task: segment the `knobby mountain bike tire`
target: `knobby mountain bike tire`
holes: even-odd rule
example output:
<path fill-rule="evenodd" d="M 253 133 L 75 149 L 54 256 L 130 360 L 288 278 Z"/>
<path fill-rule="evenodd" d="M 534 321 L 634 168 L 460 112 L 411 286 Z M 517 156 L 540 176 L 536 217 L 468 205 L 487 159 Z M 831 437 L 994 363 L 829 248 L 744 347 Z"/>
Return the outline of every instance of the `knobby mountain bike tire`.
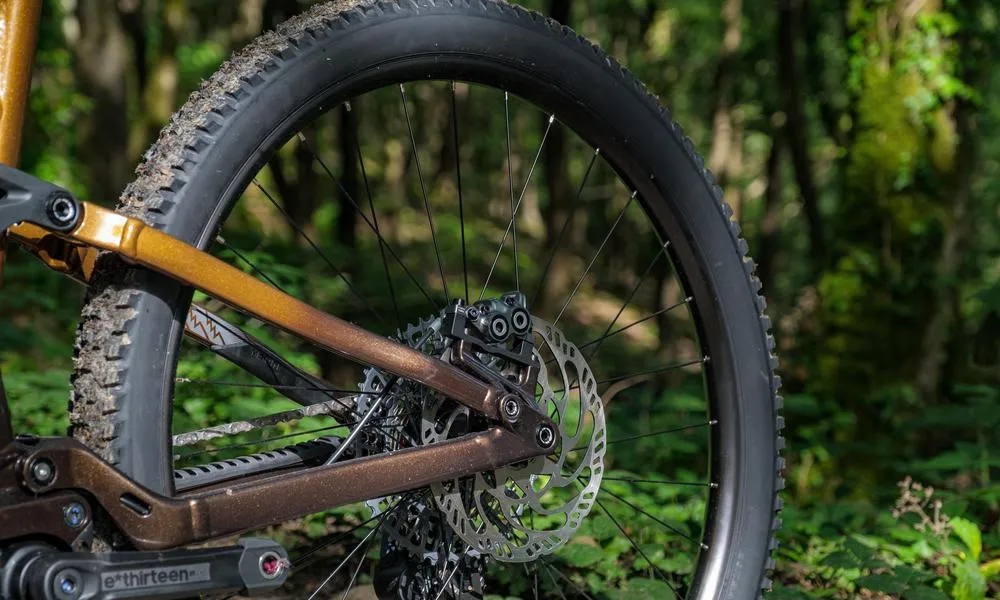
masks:
<path fill-rule="evenodd" d="M 348 102 L 383 89 L 404 90 L 402 103 L 417 102 L 434 111 L 435 98 L 454 97 L 457 81 L 495 92 L 497 115 L 512 97 L 538 110 L 539 117 L 579 137 L 636 198 L 634 209 L 674 268 L 696 330 L 708 415 L 708 476 L 703 526 L 691 551 L 693 566 L 684 582 L 670 581 L 677 597 L 726 600 L 758 598 L 768 584 L 782 481 L 780 396 L 770 326 L 746 244 L 709 171 L 667 111 L 625 68 L 575 32 L 535 13 L 496 0 L 410 0 L 403 2 L 344 0 L 321 5 L 258 38 L 221 67 L 169 121 L 122 196 L 118 209 L 205 250 L 213 246 L 223 225 L 273 156 L 311 123 Z M 78 332 L 70 413 L 72 434 L 128 475 L 156 492 L 174 494 L 171 418 L 178 386 L 176 369 L 192 290 L 164 277 L 103 256 L 90 288 Z M 628 536 L 651 522 L 642 514 L 615 512 L 621 534 Z M 409 261 L 416 278 L 429 287 L 437 282 L 438 268 L 419 269 L 417 262 L 434 263 L 432 253 Z M 408 100 L 406 86 L 433 85 L 425 82 L 443 82 L 433 96 Z M 418 143 L 411 130 L 402 147 L 412 142 L 422 189 L 428 166 L 420 173 Z M 566 306 L 557 301 L 544 317 L 558 322 Z M 568 579 L 560 593 L 566 597 L 579 595 Z M 510 115 L 505 165 L 510 176 Z M 367 268 L 382 272 L 377 252 Z M 580 247 L 598 248 L 602 233 Z M 542 245 L 522 241 L 521 254 Z M 608 404 L 609 431 L 614 417 L 615 401 Z M 472 166 L 463 166 L 466 179 L 475 177 Z M 452 292 L 462 286 L 453 271 Z M 406 280 L 395 263 L 396 282 Z M 635 560 L 646 557 L 638 546 Z M 549 178 L 554 167 L 542 165 Z M 646 568 L 656 578 L 659 567 Z M 474 136 L 475 123 L 464 128 Z M 600 379 L 598 359 L 592 368 Z"/>

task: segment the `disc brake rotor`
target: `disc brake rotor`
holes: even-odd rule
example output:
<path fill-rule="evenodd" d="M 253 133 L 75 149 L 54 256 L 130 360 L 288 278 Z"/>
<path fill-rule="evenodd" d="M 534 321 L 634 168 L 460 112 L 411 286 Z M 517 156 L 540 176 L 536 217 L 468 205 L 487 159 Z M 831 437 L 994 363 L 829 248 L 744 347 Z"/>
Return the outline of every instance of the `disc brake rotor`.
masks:
<path fill-rule="evenodd" d="M 605 415 L 595 379 L 580 350 L 557 329 L 541 319 L 532 318 L 535 341 L 533 355 L 540 368 L 535 391 L 536 407 L 550 416 L 559 428 L 561 443 L 549 456 L 431 486 L 430 494 L 407 499 L 404 507 L 390 509 L 401 497 L 375 499 L 367 502 L 374 515 L 383 515 L 385 536 L 384 550 L 409 556 L 413 566 L 405 573 L 411 585 L 434 579 L 431 573 L 461 571 L 475 578 L 482 569 L 483 555 L 505 562 L 527 562 L 553 552 L 570 539 L 594 505 L 601 481 L 606 443 Z M 388 401 L 383 401 L 364 436 L 361 454 L 373 455 L 406 447 L 432 444 L 468 434 L 474 419 L 467 408 L 410 381 L 398 382 Z M 446 357 L 451 341 L 443 333 L 441 316 L 408 327 L 399 336 L 402 342 L 429 354 Z M 357 404 L 358 414 L 366 415 L 391 379 L 385 373 L 371 368 L 365 374 Z M 495 371 L 516 378 L 515 368 L 504 358 L 477 352 L 479 360 Z"/>
<path fill-rule="evenodd" d="M 536 388 L 536 407 L 550 416 L 559 427 L 561 443 L 549 456 L 475 475 L 472 479 L 451 481 L 431 486 L 434 500 L 454 532 L 473 549 L 504 562 L 527 562 L 554 551 L 570 539 L 594 505 L 603 473 L 603 460 L 606 449 L 606 425 L 602 401 L 598 395 L 596 380 L 578 348 L 566 339 L 560 331 L 541 319 L 533 318 L 536 342 L 534 355 L 540 367 Z M 468 409 L 437 397 L 424 404 L 421 444 L 431 444 L 463 433 L 453 431 L 454 425 L 467 419 Z"/>

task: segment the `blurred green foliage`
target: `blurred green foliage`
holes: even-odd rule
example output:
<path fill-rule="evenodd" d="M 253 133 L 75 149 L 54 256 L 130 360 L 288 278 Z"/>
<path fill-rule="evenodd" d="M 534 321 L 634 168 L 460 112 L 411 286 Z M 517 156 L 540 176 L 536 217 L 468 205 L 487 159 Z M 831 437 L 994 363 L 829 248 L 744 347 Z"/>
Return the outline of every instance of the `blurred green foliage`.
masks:
<path fill-rule="evenodd" d="M 670 109 L 719 176 L 759 265 L 775 326 L 786 392 L 787 490 L 774 598 L 880 598 L 977 600 L 1000 595 L 1000 329 L 1000 62 L 1000 8 L 990 0 L 911 0 L 633 0 L 525 1 L 524 5 L 552 13 L 565 11 L 567 23 L 626 63 Z M 22 166 L 107 205 L 128 178 L 128 169 L 110 179 L 96 156 L 134 165 L 170 112 L 234 50 L 306 3 L 80 0 L 45 4 Z M 72 336 L 83 290 L 16 252 L 8 262 L 0 305 L 0 360 L 19 429 L 50 435 L 64 431 Z M 684 576 L 695 560 L 685 538 L 653 527 L 628 526 L 644 552 L 637 553 L 610 517 L 598 513 L 557 557 L 565 570 L 591 573 L 573 581 L 593 593 L 618 598 L 670 597 L 654 570 Z M 327 267 L 287 229 L 271 226 L 265 209 L 236 212 L 223 234 L 289 292 L 367 325 L 377 321 L 340 278 L 315 278 Z M 385 188 L 397 184 L 404 193 L 381 197 L 401 219 L 390 226 L 412 256 L 434 256 L 430 240 L 420 232 L 419 186 L 409 174 L 411 158 L 395 97 L 360 106 L 372 114 L 363 133 L 368 175 Z M 287 409 L 292 403 L 263 388 L 198 385 L 198 381 L 254 382 L 224 362 L 187 352 L 180 362 L 175 431 Z M 609 481 L 608 509 L 624 523 L 637 508 L 696 537 L 703 518 L 705 496 L 682 488 L 646 488 Z M 693 482 L 704 472 L 704 435 L 638 443 L 607 472 L 622 477 L 662 472 Z M 470 103 L 477 132 L 464 148 L 477 167 L 463 169 L 468 189 L 504 191 L 504 155 L 504 112 Z M 375 238 L 361 235 L 352 245 L 322 234 L 321 250 L 337 259 L 362 297 L 379 299 L 378 316 L 394 322 Z M 667 406 L 626 424 L 623 436 L 675 425 L 701 390 L 696 381 L 677 378 L 640 389 L 629 399 L 640 407 Z M 653 255 L 637 238 L 614 249 L 620 259 L 599 265 L 591 277 L 608 283 L 584 291 L 591 303 L 621 299 Z M 659 364 L 687 339 L 654 326 L 627 342 L 610 340 L 604 358 L 620 374 L 632 364 Z M 933 532 L 911 512 L 893 515 L 907 476 L 932 487 L 948 523 Z M 488 266 L 503 229 L 495 215 L 476 213 L 466 223 L 470 261 Z M 330 372 L 319 356 L 252 322 L 247 329 L 309 372 Z M 507 571 L 495 574 L 510 598 L 559 589 L 562 575 L 544 570 L 533 581 Z M 279 535 L 314 539 L 326 535 L 333 522 L 360 522 L 366 514 L 355 507 L 316 516 Z M 398 267 L 390 276 L 406 323 L 421 316 L 422 294 Z M 119 70 L 109 81 L 95 81 L 88 68 L 101 58 L 86 49 L 95 35 L 121 54 Z M 448 134 L 431 96 L 410 98 L 425 122 L 421 140 L 431 146 Z M 442 212 L 436 224 L 448 262 L 460 262 L 461 225 L 454 213 Z M 514 122 L 519 154 L 527 158 L 542 139 L 541 121 L 522 111 Z M 346 211 L 341 203 L 327 201 L 306 216 L 309 232 L 335 232 Z M 615 216 L 612 208 L 593 202 L 588 217 L 594 229 Z M 434 203 L 454 203 L 455 189 L 441 178 L 433 189 Z M 578 181 L 588 165 L 583 155 L 567 158 L 569 181 Z M 306 181 L 296 169 L 294 143 L 281 152 L 292 181 Z M 313 420 L 267 434 L 288 436 L 322 426 Z M 604 325 L 576 317 L 567 327 L 592 334 Z M 421 264 L 416 278 L 437 291 L 436 271 Z M 115 121 L 97 108 L 110 97 L 122 105 Z M 539 278 L 543 266 L 525 257 L 522 277 Z M 92 21 L 87 9 L 116 13 L 118 20 Z M 274 175 L 262 175 L 263 186 L 275 188 Z M 358 372 L 335 372 L 346 383 Z M 324 155 L 339 169 L 333 150 Z"/>

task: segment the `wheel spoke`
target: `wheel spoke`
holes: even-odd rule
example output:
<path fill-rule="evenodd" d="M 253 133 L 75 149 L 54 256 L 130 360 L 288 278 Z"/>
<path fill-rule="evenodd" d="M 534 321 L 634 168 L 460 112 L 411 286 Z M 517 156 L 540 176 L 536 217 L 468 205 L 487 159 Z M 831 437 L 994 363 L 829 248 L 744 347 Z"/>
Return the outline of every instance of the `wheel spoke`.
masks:
<path fill-rule="evenodd" d="M 419 155 L 407 105 L 405 86 L 401 84 L 399 85 L 403 110 L 413 152 L 415 166 L 416 168 L 426 214 L 432 237 L 432 240 L 439 270 L 446 302 L 447 303 L 450 297 L 437 236 L 420 164 Z"/>
<path fill-rule="evenodd" d="M 389 509 L 381 514 L 375 515 L 356 525 L 347 531 L 339 533 L 328 535 L 327 538 L 316 543 L 312 548 L 296 557 L 294 563 L 294 568 L 293 573 L 301 571 L 318 561 L 319 557 L 309 559 L 328 547 L 341 543 L 346 540 L 355 532 L 376 521 L 380 521 L 385 518 L 390 513 L 398 509 L 413 500 L 414 496 L 410 493 L 403 496 Z"/>
<path fill-rule="evenodd" d="M 460 144 L 458 112 L 456 90 L 456 81 L 451 81 L 451 91 L 452 113 L 453 139 L 455 154 L 456 175 L 459 207 L 461 234 L 462 256 L 465 301 L 469 302 L 469 283 L 464 208 L 460 153 Z"/>
<path fill-rule="evenodd" d="M 600 149 L 597 148 L 587 167 L 568 215 L 551 249 L 545 266 L 539 279 L 537 291 L 531 304 L 535 305 L 544 288 L 546 278 L 560 246 L 563 238 L 569 228 L 579 204 L 588 179 L 593 170 L 597 160 L 600 155 Z"/>
<path fill-rule="evenodd" d="M 352 205 L 368 226 L 376 235 L 385 248 L 414 284 L 435 310 L 439 310 L 442 306 L 434 300 L 402 260 L 389 243 L 382 235 L 344 186 L 314 150 L 305 135 L 300 132 L 298 138 L 331 180 L 336 184 L 350 204 Z"/>
<path fill-rule="evenodd" d="M 598 381 L 596 385 L 602 385 L 626 380 L 638 377 L 666 372 L 673 370 L 680 369 L 708 362 L 708 357 L 703 357 L 698 359 L 669 365 L 662 367 L 636 373 L 611 378 Z"/>
<path fill-rule="evenodd" d="M 669 240 L 661 246 L 661 247 L 631 290 L 620 308 L 614 317 L 600 337 L 589 343 L 598 345 L 587 355 L 588 362 L 594 356 L 615 325 L 646 279 L 659 259 L 666 251 L 669 245 Z M 581 351 L 584 348 L 580 347 Z"/>
<path fill-rule="evenodd" d="M 616 481 L 637 484 L 652 484 L 674 486 L 707 487 L 714 488 L 718 486 L 714 483 L 694 482 L 687 482 L 671 480 L 657 480 L 637 478 L 611 477 L 603 475 L 602 480 L 607 481 Z"/>
<path fill-rule="evenodd" d="M 248 265 L 253 273 L 266 281 L 281 292 L 288 294 L 281 286 L 259 268 L 241 252 L 220 235 L 217 235 L 215 240 L 235 255 L 239 260 Z"/>
<path fill-rule="evenodd" d="M 363 547 L 367 549 L 369 542 L 376 532 L 380 530 L 384 523 L 388 513 L 385 513 L 374 528 L 364 538 L 338 565 L 320 585 L 316 589 L 309 597 L 308 600 L 313 600 L 333 578 L 347 562 L 351 558 Z"/>
<path fill-rule="evenodd" d="M 708 546 L 700 542 L 676 527 L 667 523 L 636 505 L 620 495 L 615 493 L 605 487 L 599 491 L 609 495 L 638 513 L 643 515 L 670 531 L 684 538 L 689 541 L 699 545 L 700 549 L 707 550 Z"/>
<path fill-rule="evenodd" d="M 335 266 L 331 260 L 308 235 L 304 230 L 273 197 L 270 192 L 254 178 L 253 183 L 264 195 L 277 210 L 282 214 L 285 219 L 296 231 L 303 239 L 337 276 L 346 284 L 348 288 L 383 325 L 387 325 L 384 319 L 375 309 L 367 299 L 363 297 L 350 280 L 342 271 Z"/>
<path fill-rule="evenodd" d="M 610 333 L 605 332 L 602 336 L 584 344 L 578 347 L 580 351 L 593 345 L 600 346 L 606 339 L 610 338 L 661 315 L 672 311 L 691 302 L 694 298 L 688 297 L 679 302 L 648 315 L 644 317 Z M 597 351 L 596 347 L 591 353 L 588 359 L 592 358 Z"/>
<path fill-rule="evenodd" d="M 619 522 L 598 498 L 595 502 L 612 522 L 620 532 L 629 542 L 639 555 L 643 557 L 654 571 L 658 575 L 662 581 L 668 585 L 674 594 L 676 598 L 680 598 L 680 595 L 676 589 L 662 572 L 633 539 Z"/>
<path fill-rule="evenodd" d="M 512 164 L 511 133 L 510 126 L 509 93 L 505 91 L 504 95 L 505 107 L 506 140 L 507 148 L 507 164 L 510 200 L 512 237 L 514 265 L 515 285 L 516 290 L 520 290 L 517 241 L 516 211 L 514 195 L 514 186 Z"/>
<path fill-rule="evenodd" d="M 587 276 L 619 224 L 622 220 L 627 210 L 631 205 L 632 201 L 636 198 L 637 192 L 633 192 L 624 206 L 619 213 L 616 219 L 587 266 L 584 272 L 579 279 L 570 295 L 565 301 L 561 309 L 553 322 L 553 326 L 557 325 L 563 315 L 576 295 Z"/>
<path fill-rule="evenodd" d="M 718 420 L 710 420 L 710 421 L 699 423 L 643 434 L 636 435 L 614 440 L 608 442 L 607 445 L 611 445 L 639 440 L 642 439 L 686 431 L 699 428 L 713 426 L 717 424 Z"/>
<path fill-rule="evenodd" d="M 455 566 L 451 572 L 442 584 L 440 589 L 434 600 L 440 600 L 442 597 L 448 585 L 455 576 L 460 565 L 461 564 L 459 560 L 456 560 Z"/>
<path fill-rule="evenodd" d="M 553 125 L 555 121 L 555 115 L 550 115 L 541 141 L 513 211 L 515 217 L 519 210 L 525 194 L 530 183 L 531 178 L 541 156 Z M 510 234 L 514 224 L 513 218 L 508 223 L 503 237 L 497 251 L 482 290 L 479 296 L 480 301 L 485 294 L 497 265 L 507 238 Z"/>
<path fill-rule="evenodd" d="M 660 373 L 671 371 L 709 362 L 708 356 L 697 359 L 673 364 L 627 375 L 619 376 L 597 381 L 595 385 L 604 385 Z M 579 389 L 579 381 L 577 381 L 568 388 L 564 388 L 552 391 L 555 395 L 569 390 Z"/>
<path fill-rule="evenodd" d="M 396 319 L 397 327 L 402 330 L 402 323 L 399 308 L 389 267 L 386 252 L 386 245 L 383 237 L 380 231 L 372 193 L 368 177 L 363 154 L 360 143 L 360 136 L 355 136 L 356 149 L 363 181 L 368 201 L 375 233 L 378 240 L 379 248 L 391 301 Z M 353 113 L 349 107 L 349 112 L 353 118 Z"/>
<path fill-rule="evenodd" d="M 593 598 L 578 584 L 566 575 L 553 564 L 551 562 L 540 560 L 539 564 L 550 570 L 550 576 L 553 572 L 572 586 L 588 600 L 593 600 Z M 560 594 L 562 595 L 561 589 Z"/>
<path fill-rule="evenodd" d="M 353 587 L 360 571 L 364 564 L 368 549 L 370 547 L 373 540 L 369 540 L 365 545 L 365 550 L 362 554 L 355 569 L 354 570 L 348 584 L 341 597 L 341 600 L 345 600 Z"/>
<path fill-rule="evenodd" d="M 539 561 L 538 564 L 539 565 L 546 570 L 545 571 L 553 585 L 554 588 L 563 600 L 567 600 L 566 596 L 563 592 L 551 571 L 548 565 L 544 561 Z"/>

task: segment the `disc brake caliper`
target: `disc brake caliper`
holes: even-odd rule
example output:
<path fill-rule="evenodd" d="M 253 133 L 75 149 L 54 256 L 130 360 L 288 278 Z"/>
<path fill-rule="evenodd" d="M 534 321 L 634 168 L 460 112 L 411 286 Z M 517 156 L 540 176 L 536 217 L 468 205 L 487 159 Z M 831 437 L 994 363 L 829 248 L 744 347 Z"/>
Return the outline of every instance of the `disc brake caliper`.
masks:
<path fill-rule="evenodd" d="M 510 292 L 500 297 L 482 301 L 469 305 L 459 300 L 445 310 L 442 333 L 454 340 L 450 356 L 452 362 L 459 365 L 502 390 L 496 417 L 525 438 L 532 436 L 539 448 L 550 449 L 556 445 L 558 434 L 547 416 L 537 411 L 534 400 L 535 386 L 540 366 L 533 355 L 532 319 L 526 308 L 526 296 L 519 292 Z M 488 355 L 504 365 L 501 370 L 488 366 L 477 355 Z"/>

